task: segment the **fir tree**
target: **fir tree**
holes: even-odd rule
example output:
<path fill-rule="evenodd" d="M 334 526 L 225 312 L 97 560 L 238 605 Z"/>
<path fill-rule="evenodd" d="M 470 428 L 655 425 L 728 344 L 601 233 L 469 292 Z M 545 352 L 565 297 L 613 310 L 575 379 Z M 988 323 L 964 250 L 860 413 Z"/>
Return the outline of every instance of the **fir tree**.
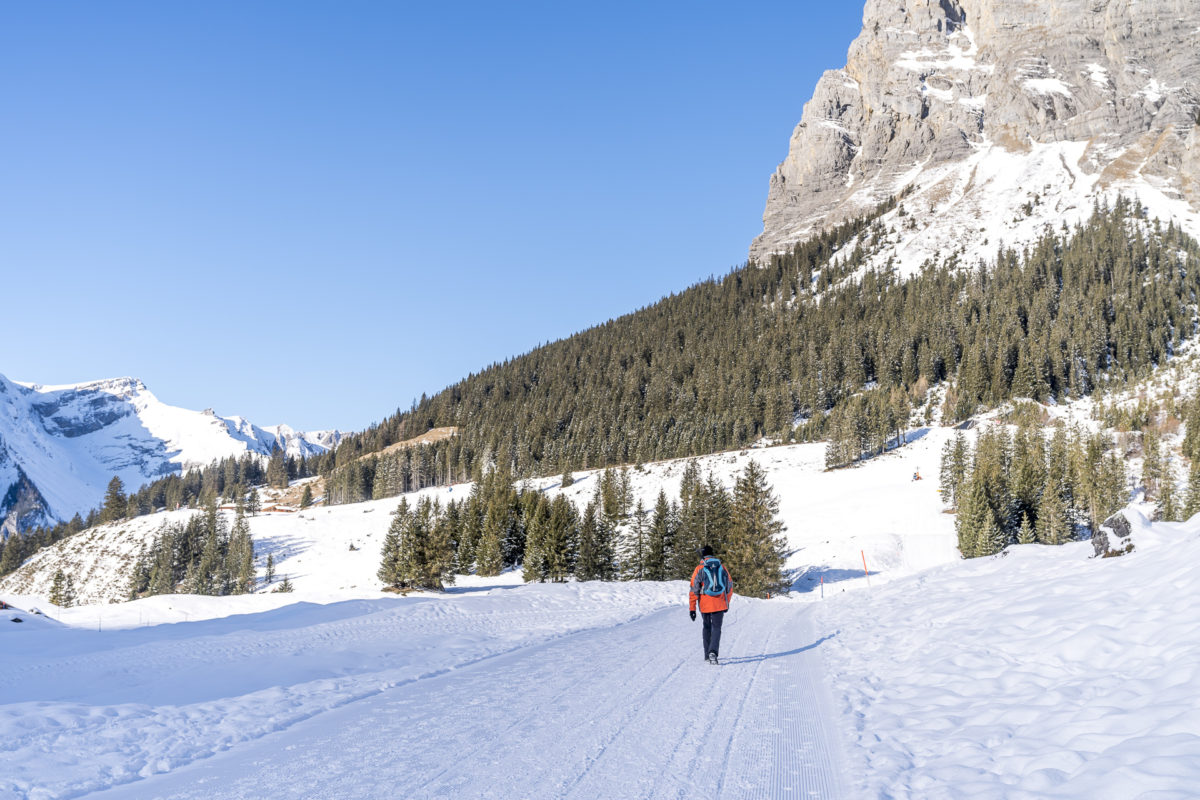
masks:
<path fill-rule="evenodd" d="M 645 509 L 643 501 L 639 498 L 634 509 L 631 522 L 622 539 L 619 556 L 619 562 L 621 566 L 620 579 L 625 580 L 637 581 L 646 580 L 649 557 L 650 535 L 649 512 Z"/>
<path fill-rule="evenodd" d="M 544 582 L 548 577 L 548 567 L 547 546 L 550 518 L 550 504 L 544 494 L 538 493 L 537 501 L 533 511 L 526 522 L 526 546 L 523 558 L 523 579 L 527 582 L 537 581 Z"/>
<path fill-rule="evenodd" d="M 1033 526 L 1030 522 L 1028 514 L 1022 514 L 1022 519 L 1017 538 L 1017 544 L 1030 544 L 1035 542 L 1036 538 Z"/>
<path fill-rule="evenodd" d="M 564 582 L 573 571 L 578 540 L 578 519 L 573 506 L 563 495 L 558 494 L 551 503 L 550 518 L 547 526 L 544 550 L 546 559 L 546 568 L 549 581 Z"/>
<path fill-rule="evenodd" d="M 1152 431 L 1146 431 L 1143 437 L 1143 459 L 1142 484 L 1145 490 L 1147 499 L 1158 494 L 1163 471 L 1162 455 L 1159 436 Z"/>
<path fill-rule="evenodd" d="M 1192 460 L 1187 484 L 1186 495 L 1182 516 L 1184 521 L 1188 521 L 1195 515 L 1200 512 L 1200 457 Z"/>
<path fill-rule="evenodd" d="M 1035 531 L 1037 542 L 1048 545 L 1060 545 L 1073 538 L 1073 525 L 1058 481 L 1050 477 L 1043 492 L 1039 506 Z"/>
<path fill-rule="evenodd" d="M 493 498 L 493 502 L 489 503 L 476 555 L 476 572 L 482 576 L 495 576 L 500 574 L 504 566 L 503 542 L 509 529 L 509 510 L 504 504 Z"/>
<path fill-rule="evenodd" d="M 54 574 L 51 587 L 49 594 L 49 602 L 57 606 L 62 607 L 67 607 L 66 590 L 66 579 L 61 567 Z"/>
<path fill-rule="evenodd" d="M 256 579 L 254 546 L 249 525 L 239 504 L 229 542 L 229 552 L 227 560 L 231 581 L 230 593 L 235 594 L 251 593 L 255 590 Z"/>
<path fill-rule="evenodd" d="M 397 589 L 401 588 L 404 576 L 401 551 L 401 538 L 410 513 L 407 500 L 402 499 L 399 505 L 392 513 L 392 520 L 387 531 L 382 548 L 381 565 L 376 576 L 382 581 L 386 587 Z M 269 574 L 272 570 L 273 563 L 269 561 L 268 566 Z"/>
<path fill-rule="evenodd" d="M 101 522 L 109 522 L 119 520 L 126 516 L 128 504 L 128 499 L 125 494 L 123 484 L 119 477 L 114 476 L 110 481 L 107 487 L 101 513 Z"/>
<path fill-rule="evenodd" d="M 583 513 L 579 531 L 578 555 L 574 571 L 576 579 L 580 581 L 591 581 L 600 579 L 603 569 L 600 539 L 604 535 L 600 532 L 604 524 L 594 499 L 586 507 Z"/>
<path fill-rule="evenodd" d="M 731 524 L 724 559 L 732 576 L 736 576 L 739 594 L 761 597 L 784 590 L 789 586 L 783 569 L 788 554 L 783 523 L 778 517 L 779 503 L 766 479 L 766 473 L 752 459 L 736 482 L 733 495 Z"/>
<path fill-rule="evenodd" d="M 1158 510 L 1160 519 L 1164 521 L 1175 522 L 1179 521 L 1180 511 L 1177 505 L 1175 482 L 1172 459 L 1168 456 L 1164 459 L 1163 472 L 1160 483 Z"/>
<path fill-rule="evenodd" d="M 964 557 L 971 558 L 984 554 L 979 551 L 979 543 L 987 538 L 985 533 L 994 522 L 994 518 L 988 496 L 985 477 L 974 473 L 965 483 L 956 518 L 956 530 L 958 541 L 958 548 Z"/>
<path fill-rule="evenodd" d="M 665 491 L 660 490 L 655 506 L 646 549 L 645 579 L 655 581 L 667 580 L 668 575 L 668 566 L 672 560 L 675 521 L 672 509 L 668 503 Z"/>

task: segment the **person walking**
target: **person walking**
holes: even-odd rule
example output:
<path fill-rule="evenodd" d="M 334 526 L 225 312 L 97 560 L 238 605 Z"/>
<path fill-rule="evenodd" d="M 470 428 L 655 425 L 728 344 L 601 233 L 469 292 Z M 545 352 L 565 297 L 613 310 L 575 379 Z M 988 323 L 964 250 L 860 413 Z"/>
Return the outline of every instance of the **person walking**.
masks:
<path fill-rule="evenodd" d="M 695 622 L 698 604 L 703 621 L 702 632 L 705 660 L 712 665 L 717 665 L 723 619 L 732 595 L 732 580 L 727 570 L 715 556 L 711 547 L 706 545 L 700 550 L 701 562 L 696 568 L 691 578 L 689 598 L 689 612 L 691 620 Z"/>

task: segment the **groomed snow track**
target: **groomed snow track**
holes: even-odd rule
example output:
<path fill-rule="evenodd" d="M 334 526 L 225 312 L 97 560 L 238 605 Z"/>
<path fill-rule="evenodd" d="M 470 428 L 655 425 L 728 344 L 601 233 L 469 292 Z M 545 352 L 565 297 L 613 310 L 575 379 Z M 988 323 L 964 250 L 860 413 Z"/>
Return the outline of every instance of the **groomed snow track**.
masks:
<path fill-rule="evenodd" d="M 759 602 L 736 599 L 726 621 L 720 668 L 702 661 L 699 622 L 690 623 L 683 606 L 653 609 L 614 624 L 578 629 L 394 684 L 387 683 L 275 730 L 170 769 L 94 792 L 18 793 L 17 797 L 85 796 L 91 798 L 414 798 L 844 798 L 844 763 L 822 673 L 821 640 L 814 638 L 808 606 L 786 601 Z M 497 613 L 490 621 L 503 626 L 505 614 Z M 314 646 L 322 640 L 315 625 Z"/>

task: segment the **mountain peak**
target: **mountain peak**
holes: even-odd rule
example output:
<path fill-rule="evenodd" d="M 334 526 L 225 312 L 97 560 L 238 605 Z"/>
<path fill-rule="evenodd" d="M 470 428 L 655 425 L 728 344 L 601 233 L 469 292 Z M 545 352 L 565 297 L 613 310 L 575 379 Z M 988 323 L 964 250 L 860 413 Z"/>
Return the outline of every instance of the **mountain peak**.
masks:
<path fill-rule="evenodd" d="M 314 456 L 336 446 L 341 434 L 295 432 L 288 428 L 285 435 L 267 431 L 239 418 L 221 418 L 210 408 L 200 413 L 160 402 L 139 379 L 128 377 L 55 385 L 9 381 L 0 375 L 0 458 L 0 522 L 10 531 L 18 524 L 27 527 L 66 518 L 98 506 L 108 483 L 116 474 L 130 491 L 162 476 L 249 452 L 267 456 L 278 446 L 291 456 Z M 16 512 L 22 519 L 9 519 Z"/>
<path fill-rule="evenodd" d="M 868 0 L 862 32 L 851 46 L 845 68 L 824 73 L 792 136 L 788 156 L 771 178 L 762 234 L 752 243 L 751 258 L 761 259 L 905 192 L 908 217 L 899 228 L 891 255 L 905 265 L 955 253 L 969 258 L 994 253 L 999 238 L 1011 245 L 1036 239 L 1046 223 L 1074 223 L 1087 215 L 1096 199 L 1121 193 L 1138 197 L 1154 216 L 1175 219 L 1193 234 L 1200 233 L 1200 50 L 1194 41 L 1200 26 L 1200 7 L 1166 0 L 1131 3 L 1053 0 L 1035 4 L 979 0 L 913 0 L 904 4 Z"/>

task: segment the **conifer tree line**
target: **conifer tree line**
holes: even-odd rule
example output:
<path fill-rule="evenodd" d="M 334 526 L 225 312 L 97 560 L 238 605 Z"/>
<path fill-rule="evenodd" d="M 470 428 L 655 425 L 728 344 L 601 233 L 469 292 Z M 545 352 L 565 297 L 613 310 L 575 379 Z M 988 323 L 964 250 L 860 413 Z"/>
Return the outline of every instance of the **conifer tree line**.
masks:
<path fill-rule="evenodd" d="M 967 558 L 994 555 L 1012 543 L 1057 545 L 1077 538 L 1082 528 L 1094 533 L 1102 522 L 1129 502 L 1131 495 L 1123 457 L 1108 433 L 1089 433 L 1056 425 L 1048 435 L 1038 425 L 1022 424 L 1012 434 L 1005 425 L 988 426 L 980 432 L 973 449 L 960 431 L 943 447 L 939 486 L 945 503 L 957 509 L 956 529 L 960 552 Z"/>
<path fill-rule="evenodd" d="M 877 451 L 896 435 L 893 425 L 926 400 L 928 388 L 946 383 L 944 421 L 957 421 L 1016 397 L 1063 400 L 1088 395 L 1099 386 L 1141 378 L 1195 334 L 1194 303 L 1200 289 L 1200 248 L 1174 225 L 1148 221 L 1139 205 L 1123 197 L 1110 206 L 1097 205 L 1090 219 L 1072 230 L 1048 228 L 1039 241 L 1019 251 L 1005 247 L 990 266 L 961 264 L 953 253 L 904 280 L 890 267 L 857 273 L 890 233 L 875 213 L 823 233 L 762 265 L 748 265 L 635 312 L 484 370 L 344 441 L 333 456 L 333 502 L 390 495 L 405 486 L 473 479 L 495 463 L 523 477 L 705 454 L 744 446 L 765 435 L 787 440 L 831 440 L 831 467 Z M 385 469 L 371 454 L 444 425 L 458 427 L 459 435 Z M 410 460 L 420 457 L 427 466 L 415 471 Z M 375 475 L 387 473 L 379 493 Z"/>
<path fill-rule="evenodd" d="M 413 508 L 405 497 L 394 512 L 382 551 L 379 578 L 391 589 L 443 589 L 458 574 L 493 576 L 518 565 L 526 582 L 648 580 L 689 579 L 697 563 L 699 547 L 709 543 L 731 571 L 739 594 L 759 596 L 786 590 L 788 581 L 783 569 L 788 554 L 776 498 L 761 467 L 752 461 L 730 490 L 711 474 L 704 478 L 694 460 L 686 465 L 679 497 L 669 501 L 661 490 L 652 509 L 633 499 L 628 469 L 607 469 L 598 475 L 593 495 L 581 511 L 562 492 L 551 498 L 544 492 L 515 486 L 511 474 L 500 467 L 487 473 L 465 500 L 444 505 L 424 497 Z"/>
<path fill-rule="evenodd" d="M 1200 512 L 1200 393 L 1180 408 L 1169 397 L 1165 407 L 1141 402 L 1129 409 L 1110 407 L 1103 411 L 1106 425 L 1140 433 L 1142 471 L 1140 485 L 1148 501 L 1155 501 L 1157 519 L 1173 522 L 1186 521 Z M 1176 457 L 1168 446 L 1158 423 L 1159 417 L 1174 420 L 1177 413 L 1187 425 L 1180 444 L 1180 459 L 1188 465 L 1186 483 L 1181 487 L 1177 480 Z"/>
<path fill-rule="evenodd" d="M 130 599 L 162 594 L 184 593 L 215 596 L 250 593 L 257 588 L 254 547 L 244 510 L 239 503 L 232 529 L 227 525 L 213 498 L 201 513 L 191 515 L 185 523 L 164 522 L 158 529 L 152 543 L 141 551 L 131 572 L 128 593 Z"/>

